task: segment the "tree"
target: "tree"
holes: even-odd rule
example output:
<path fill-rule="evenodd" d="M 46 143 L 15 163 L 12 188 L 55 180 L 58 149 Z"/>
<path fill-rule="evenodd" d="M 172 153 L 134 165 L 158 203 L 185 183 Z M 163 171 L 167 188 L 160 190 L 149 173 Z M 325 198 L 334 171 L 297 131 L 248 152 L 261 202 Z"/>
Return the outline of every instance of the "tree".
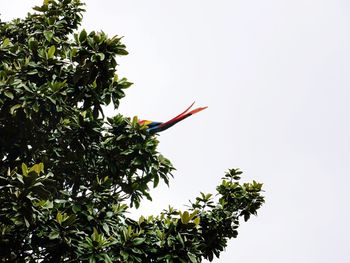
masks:
<path fill-rule="evenodd" d="M 227 172 L 217 189 L 217 197 L 202 193 L 190 205 L 188 211 L 180 211 L 170 207 L 157 216 L 142 217 L 137 221 L 127 218 L 126 213 L 129 205 L 139 207 L 142 198 L 151 199 L 150 187 L 157 187 L 160 181 L 168 183 L 174 169 L 170 161 L 157 152 L 158 138 L 147 132 L 147 127 L 139 124 L 136 118 L 131 119 L 118 114 L 111 118 L 105 118 L 102 107 L 111 103 L 117 108 L 126 88 L 133 84 L 116 74 L 116 56 L 128 54 L 119 36 L 109 37 L 103 32 L 76 31 L 82 19 L 83 5 L 79 0 L 45 0 L 42 6 L 34 7 L 35 12 L 22 19 L 16 19 L 10 22 L 0 22 L 0 262 L 200 262 L 204 259 L 212 260 L 214 256 L 218 257 L 230 238 L 236 238 L 241 216 L 246 222 L 265 202 L 261 194 L 262 184 L 255 182 L 243 184 L 239 182 L 241 171 L 232 168 Z"/>

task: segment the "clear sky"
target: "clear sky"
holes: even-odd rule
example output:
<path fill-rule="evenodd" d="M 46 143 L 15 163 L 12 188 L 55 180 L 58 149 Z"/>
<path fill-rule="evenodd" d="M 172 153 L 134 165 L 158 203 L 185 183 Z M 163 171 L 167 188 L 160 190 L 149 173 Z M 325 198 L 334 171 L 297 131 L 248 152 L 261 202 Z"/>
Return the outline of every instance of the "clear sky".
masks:
<path fill-rule="evenodd" d="M 169 188 L 162 186 L 154 190 L 154 202 L 143 202 L 141 211 L 133 213 L 157 213 L 169 204 L 180 208 L 201 191 L 212 193 L 226 169 L 239 166 L 245 173 L 243 180 L 256 180 L 264 183 L 266 202 L 256 217 L 241 226 L 238 238 L 231 241 L 218 262 L 265 263 L 309 263 L 350 262 L 349 244 L 350 200 L 350 136 L 350 2 L 346 0 L 217 0 L 179 0 L 175 1 L 153 0 L 120 1 L 116 0 L 87 0 L 87 12 L 82 26 L 88 30 L 102 30 L 111 35 L 122 35 L 131 55 L 119 59 L 119 73 L 136 84 L 128 91 L 119 111 L 125 115 L 162 121 L 174 116 L 195 100 L 198 106 L 210 106 L 207 110 L 186 120 L 161 134 L 159 150 L 173 162 L 177 170 Z M 43 0 L 1 0 L 0 10 L 2 21 L 25 15 L 32 5 L 40 4 Z"/>

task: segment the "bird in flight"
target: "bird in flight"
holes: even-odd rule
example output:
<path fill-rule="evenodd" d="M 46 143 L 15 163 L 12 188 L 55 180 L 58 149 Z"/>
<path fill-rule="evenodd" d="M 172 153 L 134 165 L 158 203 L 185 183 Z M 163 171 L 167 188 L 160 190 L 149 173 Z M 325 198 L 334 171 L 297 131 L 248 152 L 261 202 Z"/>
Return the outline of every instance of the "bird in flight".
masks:
<path fill-rule="evenodd" d="M 154 134 L 165 130 L 171 127 L 177 123 L 192 115 L 201 111 L 207 108 L 207 106 L 205 107 L 201 107 L 194 109 L 190 111 L 190 110 L 194 104 L 194 101 L 186 110 L 175 117 L 165 122 L 158 122 L 147 120 L 140 120 L 138 121 L 140 125 L 145 125 L 148 127 L 147 130 L 149 133 Z"/>

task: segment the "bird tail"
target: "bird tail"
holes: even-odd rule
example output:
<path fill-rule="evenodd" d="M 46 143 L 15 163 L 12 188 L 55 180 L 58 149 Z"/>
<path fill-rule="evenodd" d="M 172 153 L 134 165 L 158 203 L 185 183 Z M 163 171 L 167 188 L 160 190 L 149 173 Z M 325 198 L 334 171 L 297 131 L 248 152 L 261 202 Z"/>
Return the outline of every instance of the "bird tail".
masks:
<path fill-rule="evenodd" d="M 194 109 L 190 111 L 189 110 L 191 109 L 195 102 L 193 102 L 187 109 L 175 117 L 161 124 L 157 127 L 156 131 L 152 131 L 155 132 L 159 132 L 167 129 L 171 127 L 177 123 L 192 115 L 197 113 L 207 108 L 207 106 Z"/>

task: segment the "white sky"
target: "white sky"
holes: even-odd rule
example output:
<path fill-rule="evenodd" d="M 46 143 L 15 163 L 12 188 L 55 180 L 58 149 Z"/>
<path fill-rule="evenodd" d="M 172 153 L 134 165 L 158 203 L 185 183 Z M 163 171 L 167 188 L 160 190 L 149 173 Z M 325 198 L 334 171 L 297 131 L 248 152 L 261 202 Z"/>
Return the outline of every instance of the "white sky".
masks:
<path fill-rule="evenodd" d="M 271 263 L 350 262 L 349 246 L 350 198 L 349 191 L 350 139 L 349 106 L 350 92 L 350 2 L 345 0 L 265 0 L 219 0 L 135 1 L 88 0 L 83 27 L 89 30 L 102 30 L 111 35 L 123 35 L 130 55 L 119 60 L 119 73 L 136 84 L 128 91 L 119 111 L 126 115 L 162 121 L 174 116 L 196 99 L 198 106 L 210 106 L 207 110 L 186 120 L 161 134 L 159 150 L 173 162 L 177 170 L 169 188 L 160 186 L 153 192 L 154 202 L 143 202 L 142 214 L 156 213 L 169 204 L 180 208 L 201 191 L 212 193 L 226 169 L 239 166 L 245 173 L 243 180 L 256 180 L 264 183 L 266 202 L 258 216 L 241 226 L 238 239 L 232 240 L 218 262 Z M 2 21 L 23 15 L 35 4 L 40 4 L 42 0 L 3 0 L 0 7 Z"/>

